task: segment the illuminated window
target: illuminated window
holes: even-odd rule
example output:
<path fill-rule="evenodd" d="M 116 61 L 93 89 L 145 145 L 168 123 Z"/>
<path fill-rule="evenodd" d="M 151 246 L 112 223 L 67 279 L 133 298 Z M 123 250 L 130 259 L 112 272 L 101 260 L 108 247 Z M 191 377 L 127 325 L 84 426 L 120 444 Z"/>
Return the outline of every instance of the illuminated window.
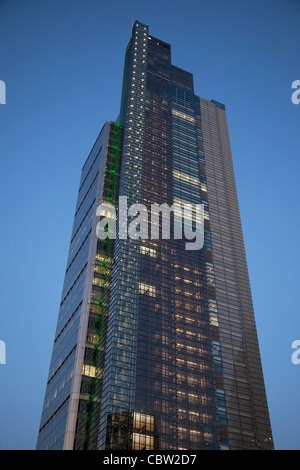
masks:
<path fill-rule="evenodd" d="M 154 437 L 152 433 L 154 433 L 154 416 L 144 414 L 140 413 L 134 413 L 134 423 L 133 444 L 133 450 L 154 450 Z"/>
<path fill-rule="evenodd" d="M 149 255 L 151 257 L 156 257 L 156 250 L 149 248 L 145 246 L 141 245 L 140 248 L 140 250 L 141 254 L 145 255 Z"/>
<path fill-rule="evenodd" d="M 141 283 L 139 283 L 139 292 L 142 294 L 146 294 L 152 297 L 155 297 L 156 295 L 156 291 L 155 287 L 147 284 Z"/>
<path fill-rule="evenodd" d="M 199 179 L 191 176 L 185 173 L 179 172 L 174 170 L 173 173 L 173 177 L 177 179 L 179 179 L 185 182 L 198 186 L 200 185 Z"/>
<path fill-rule="evenodd" d="M 133 450 L 153 450 L 154 448 L 154 437 L 152 436 L 147 435 L 143 434 L 133 433 Z"/>
<path fill-rule="evenodd" d="M 105 274 L 105 269 L 104 267 L 99 265 L 95 265 L 94 270 L 96 272 L 101 274 Z"/>
<path fill-rule="evenodd" d="M 105 255 L 100 253 L 96 253 L 96 260 L 99 261 L 103 262 L 104 264 L 107 260 L 107 256 Z"/>
<path fill-rule="evenodd" d="M 101 208 L 100 216 L 103 217 L 101 216 L 108 218 L 115 219 L 116 217 L 114 213 L 112 211 L 104 209 L 105 208 Z"/>
<path fill-rule="evenodd" d="M 104 280 L 99 278 L 93 278 L 93 285 L 101 287 L 104 287 Z"/>
<path fill-rule="evenodd" d="M 88 332 L 87 338 L 87 342 L 90 343 L 94 344 L 98 344 L 99 338 L 99 336 L 95 334 L 89 333 Z"/>
<path fill-rule="evenodd" d="M 134 428 L 146 430 L 148 432 L 154 432 L 154 416 L 140 413 L 134 413 Z"/>
<path fill-rule="evenodd" d="M 213 326 L 219 327 L 217 326 L 219 326 L 218 319 L 217 315 L 211 312 L 209 314 L 210 324 Z"/>
<path fill-rule="evenodd" d="M 213 299 L 209 299 L 208 303 L 209 311 L 209 312 L 213 312 L 217 313 L 217 304 L 215 300 Z"/>
<path fill-rule="evenodd" d="M 90 365 L 84 364 L 83 363 L 83 368 L 82 375 L 88 376 L 91 377 L 95 377 L 96 375 L 96 367 Z"/>
<path fill-rule="evenodd" d="M 194 123 L 195 122 L 195 118 L 193 118 L 193 117 L 179 111 L 174 109 L 172 109 L 172 114 L 177 117 L 181 118 Z"/>

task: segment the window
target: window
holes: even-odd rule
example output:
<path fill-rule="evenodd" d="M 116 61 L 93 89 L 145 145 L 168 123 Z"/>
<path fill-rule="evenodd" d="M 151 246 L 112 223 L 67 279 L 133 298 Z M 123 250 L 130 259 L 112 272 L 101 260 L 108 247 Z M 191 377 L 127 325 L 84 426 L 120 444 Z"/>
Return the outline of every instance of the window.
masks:
<path fill-rule="evenodd" d="M 95 377 L 96 375 L 96 367 L 87 364 L 83 364 L 83 368 L 82 375 L 88 376 L 91 377 Z"/>
<path fill-rule="evenodd" d="M 139 292 L 142 294 L 146 294 L 152 297 L 155 297 L 156 295 L 156 291 L 155 287 L 147 284 L 141 283 L 139 283 Z"/>
<path fill-rule="evenodd" d="M 142 245 L 141 244 L 140 249 L 141 254 L 150 256 L 151 257 L 156 257 L 156 250 L 153 249 Z"/>

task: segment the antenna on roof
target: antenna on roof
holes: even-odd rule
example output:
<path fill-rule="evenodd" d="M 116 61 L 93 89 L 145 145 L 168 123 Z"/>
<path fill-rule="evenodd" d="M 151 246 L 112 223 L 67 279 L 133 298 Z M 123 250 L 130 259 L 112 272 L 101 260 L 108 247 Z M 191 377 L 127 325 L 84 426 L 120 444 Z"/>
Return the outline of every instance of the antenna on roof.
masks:
<path fill-rule="evenodd" d="M 133 26 L 134 22 L 133 24 L 134 16 L 132 16 L 132 22 L 131 31 L 131 35 L 132 37 Z"/>

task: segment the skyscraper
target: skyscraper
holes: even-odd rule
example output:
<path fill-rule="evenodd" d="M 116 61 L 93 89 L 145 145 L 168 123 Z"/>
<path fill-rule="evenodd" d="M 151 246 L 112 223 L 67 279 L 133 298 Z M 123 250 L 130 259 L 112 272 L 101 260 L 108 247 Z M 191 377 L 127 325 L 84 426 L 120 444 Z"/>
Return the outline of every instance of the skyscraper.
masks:
<path fill-rule="evenodd" d="M 37 449 L 132 449 L 136 450 L 273 449 L 272 436 L 252 303 L 224 105 L 214 100 L 208 101 L 195 95 L 192 74 L 171 64 L 171 46 L 150 35 L 146 25 L 135 22 L 126 52 L 120 115 L 116 122 L 107 122 L 101 131 L 82 171 L 65 278 L 38 440 Z M 119 196 L 127 197 L 127 205 L 142 204 L 149 208 L 153 204 L 166 205 L 202 204 L 204 208 L 204 246 L 198 250 L 187 250 L 184 241 L 175 237 L 172 229 L 169 238 L 122 239 L 118 236 L 101 240 L 97 235 L 97 222 L 104 213 L 99 207 L 103 201 L 118 207 Z"/>

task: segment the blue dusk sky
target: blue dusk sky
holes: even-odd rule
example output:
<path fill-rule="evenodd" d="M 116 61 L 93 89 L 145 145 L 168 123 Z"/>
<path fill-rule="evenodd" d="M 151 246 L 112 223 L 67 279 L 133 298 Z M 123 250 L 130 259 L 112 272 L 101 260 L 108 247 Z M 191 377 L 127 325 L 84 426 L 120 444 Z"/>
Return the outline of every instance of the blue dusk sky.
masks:
<path fill-rule="evenodd" d="M 132 17 L 150 26 L 150 34 L 172 44 L 172 64 L 193 72 L 196 95 L 225 103 L 226 107 L 259 341 L 275 445 L 276 449 L 300 449 L 299 425 L 300 417 L 300 366 L 292 363 L 292 342 L 300 338 L 299 311 L 300 300 L 299 291 L 299 140 L 300 106 L 292 103 L 292 82 L 300 79 L 299 44 L 300 0 L 152 0 L 148 2 L 132 0 L 0 0 L 0 79 L 6 83 L 6 105 L 0 105 L 1 204 L 0 339 L 6 343 L 6 365 L 0 365 L 0 449 L 35 449 L 64 276 L 81 168 L 104 122 L 117 119 L 119 112 L 125 49 L 130 36 Z"/>

